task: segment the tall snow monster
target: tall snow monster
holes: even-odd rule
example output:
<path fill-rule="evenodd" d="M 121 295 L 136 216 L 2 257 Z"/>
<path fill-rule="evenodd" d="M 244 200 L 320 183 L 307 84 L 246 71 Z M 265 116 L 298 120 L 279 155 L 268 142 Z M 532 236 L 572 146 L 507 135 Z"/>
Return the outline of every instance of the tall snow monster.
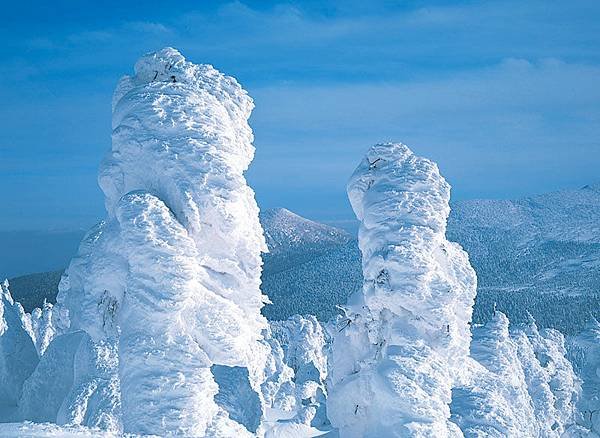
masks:
<path fill-rule="evenodd" d="M 243 436 L 254 433 L 232 419 L 213 400 L 219 389 L 210 369 L 214 365 L 247 368 L 249 384 L 259 395 L 268 351 L 260 332 L 268 326 L 260 311 L 266 298 L 260 293 L 261 253 L 266 248 L 254 195 L 243 175 L 254 156 L 253 135 L 247 121 L 253 108 L 253 101 L 235 80 L 206 65 L 190 64 L 176 49 L 168 48 L 142 57 L 135 65 L 135 75 L 122 77 L 114 93 L 112 148 L 100 167 L 99 182 L 105 196 L 107 218 L 84 238 L 77 257 L 72 261 L 60 285 L 58 303 L 69 331 L 84 330 L 96 343 L 111 342 L 116 345 L 124 432 L 165 435 L 174 433 L 189 436 Z"/>
<path fill-rule="evenodd" d="M 364 284 L 362 290 L 350 298 L 345 310 L 345 316 L 338 321 L 332 348 L 329 397 L 327 407 L 330 420 L 343 437 L 437 437 L 460 436 L 461 432 L 455 424 L 449 421 L 452 385 L 461 379 L 461 367 L 469 353 L 470 333 L 469 326 L 476 289 L 476 277 L 466 254 L 458 244 L 447 241 L 445 235 L 449 207 L 450 187 L 440 174 L 436 163 L 417 156 L 404 144 L 378 144 L 370 149 L 351 177 L 347 189 L 352 208 L 360 222 L 359 243 L 362 254 Z"/>

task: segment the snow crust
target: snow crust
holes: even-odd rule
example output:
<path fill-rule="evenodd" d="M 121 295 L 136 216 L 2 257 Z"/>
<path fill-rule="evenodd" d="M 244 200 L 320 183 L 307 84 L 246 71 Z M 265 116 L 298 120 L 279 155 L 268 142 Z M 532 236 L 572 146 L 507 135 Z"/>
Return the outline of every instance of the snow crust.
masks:
<path fill-rule="evenodd" d="M 344 437 L 409 436 L 459 436 L 458 427 L 449 421 L 452 384 L 461 380 L 462 365 L 469 353 L 470 332 L 469 325 L 476 286 L 476 277 L 466 254 L 459 245 L 448 242 L 445 237 L 446 223 L 449 212 L 450 188 L 433 162 L 415 155 L 404 144 L 380 144 L 371 148 L 350 179 L 347 189 L 350 201 L 360 223 L 359 244 L 362 253 L 364 283 L 362 291 L 349 299 L 345 317 L 339 321 L 333 345 L 328 406 L 329 419 Z"/>

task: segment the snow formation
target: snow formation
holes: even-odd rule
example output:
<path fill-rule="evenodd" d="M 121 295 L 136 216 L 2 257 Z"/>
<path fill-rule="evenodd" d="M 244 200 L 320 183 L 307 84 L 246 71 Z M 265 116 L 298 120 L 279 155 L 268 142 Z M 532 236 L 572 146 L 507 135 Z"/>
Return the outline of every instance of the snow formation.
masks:
<path fill-rule="evenodd" d="M 452 406 L 452 421 L 458 424 L 465 437 L 551 437 L 574 436 L 575 410 L 580 391 L 580 382 L 567 358 L 562 335 L 554 330 L 539 331 L 533 319 L 525 326 L 509 331 L 509 321 L 503 313 L 497 311 L 492 321 L 483 326 L 473 328 L 473 339 L 471 345 L 471 357 L 473 361 L 466 364 L 471 370 L 468 382 L 453 389 Z"/>
<path fill-rule="evenodd" d="M 371 148 L 348 182 L 348 194 L 353 208 L 360 222 L 359 245 L 362 253 L 364 282 L 362 291 L 349 299 L 345 318 L 339 321 L 333 345 L 330 375 L 331 386 L 328 402 L 328 417 L 344 437 L 415 436 L 453 436 L 461 434 L 457 427 L 449 421 L 452 383 L 460 380 L 461 367 L 469 353 L 470 332 L 469 325 L 476 286 L 476 277 L 465 252 L 456 244 L 447 241 L 445 235 L 449 206 L 450 188 L 433 162 L 415 155 L 403 144 L 380 144 Z"/>
<path fill-rule="evenodd" d="M 271 326 L 274 338 L 276 338 L 283 349 L 284 355 L 283 362 L 293 370 L 293 382 L 295 391 L 296 411 L 294 421 L 316 427 L 330 426 L 326 411 L 326 401 L 327 391 L 325 385 L 325 381 L 327 377 L 326 335 L 321 325 L 314 316 L 303 317 L 298 314 L 286 321 L 272 322 Z"/>
<path fill-rule="evenodd" d="M 36 367 L 38 362 L 38 355 L 34 344 L 27 330 L 25 313 L 20 304 L 13 301 L 9 288 L 8 281 L 4 281 L 0 286 L 0 422 L 9 421 L 14 416 L 24 383 Z"/>
<path fill-rule="evenodd" d="M 598 436 L 600 436 L 600 324 L 596 319 L 592 318 L 588 323 L 584 331 L 575 338 L 575 343 L 583 352 L 583 360 L 581 365 L 582 391 L 580 402 L 578 408 L 579 416 L 578 423 Z"/>
<path fill-rule="evenodd" d="M 260 333 L 268 326 L 259 312 L 265 299 L 260 291 L 261 251 L 266 249 L 253 192 L 247 185 L 243 175 L 253 157 L 252 133 L 247 121 L 254 104 L 237 82 L 209 66 L 191 64 L 177 50 L 168 48 L 141 58 L 135 66 L 135 75 L 122 77 L 113 97 L 113 146 L 100 168 L 99 183 L 105 195 L 107 219 L 87 234 L 59 286 L 58 305 L 69 314 L 60 321 L 72 331 L 84 330 L 95 344 L 115 345 L 107 354 L 117 356 L 124 432 L 191 435 L 248 434 L 244 427 L 233 420 L 214 401 L 219 389 L 211 371 L 213 365 L 246 368 L 250 387 L 258 393 L 265 376 L 264 365 L 268 351 Z M 257 409 L 262 412 L 262 398 Z"/>

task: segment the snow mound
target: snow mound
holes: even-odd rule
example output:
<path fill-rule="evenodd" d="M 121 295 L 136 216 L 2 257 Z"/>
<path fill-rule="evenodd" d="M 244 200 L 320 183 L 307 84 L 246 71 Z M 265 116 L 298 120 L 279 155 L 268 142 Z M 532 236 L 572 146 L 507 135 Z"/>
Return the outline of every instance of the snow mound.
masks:
<path fill-rule="evenodd" d="M 339 320 L 334 335 L 330 373 L 331 384 L 328 405 L 329 418 L 342 436 L 353 437 L 397 436 L 444 436 L 461 434 L 450 420 L 451 385 L 462 379 L 463 364 L 469 353 L 470 332 L 469 325 L 476 286 L 475 273 L 469 264 L 467 255 L 458 245 L 447 241 L 445 235 L 449 206 L 450 188 L 433 162 L 415 155 L 403 144 L 380 144 L 371 148 L 350 179 L 347 189 L 350 201 L 360 223 L 359 244 L 362 253 L 364 282 L 362 291 L 349 298 L 345 317 Z"/>

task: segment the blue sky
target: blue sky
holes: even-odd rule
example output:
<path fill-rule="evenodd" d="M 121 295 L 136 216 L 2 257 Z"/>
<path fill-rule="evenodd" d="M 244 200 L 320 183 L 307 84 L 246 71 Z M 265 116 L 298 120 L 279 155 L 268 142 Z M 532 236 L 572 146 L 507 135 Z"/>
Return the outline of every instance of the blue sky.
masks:
<path fill-rule="evenodd" d="M 26 229 L 85 229 L 104 216 L 103 203 L 96 181 L 97 166 L 110 144 L 110 104 L 112 91 L 119 77 L 130 72 L 135 61 L 141 54 L 169 45 L 179 48 L 188 59 L 198 63 L 209 63 L 237 78 L 255 99 L 256 109 L 251 119 L 258 154 L 247 176 L 262 207 L 284 206 L 316 220 L 341 221 L 353 218 L 343 186 L 366 149 L 373 143 L 392 140 L 407 142 L 417 153 L 435 159 L 453 187 L 453 198 L 511 198 L 600 181 L 600 1 L 587 1 L 385 1 L 207 2 L 193 1 L 161 2 L 89 2 L 56 0 L 51 2 L 10 2 L 3 6 L 0 53 L 0 197 L 2 204 L 0 231 Z"/>

